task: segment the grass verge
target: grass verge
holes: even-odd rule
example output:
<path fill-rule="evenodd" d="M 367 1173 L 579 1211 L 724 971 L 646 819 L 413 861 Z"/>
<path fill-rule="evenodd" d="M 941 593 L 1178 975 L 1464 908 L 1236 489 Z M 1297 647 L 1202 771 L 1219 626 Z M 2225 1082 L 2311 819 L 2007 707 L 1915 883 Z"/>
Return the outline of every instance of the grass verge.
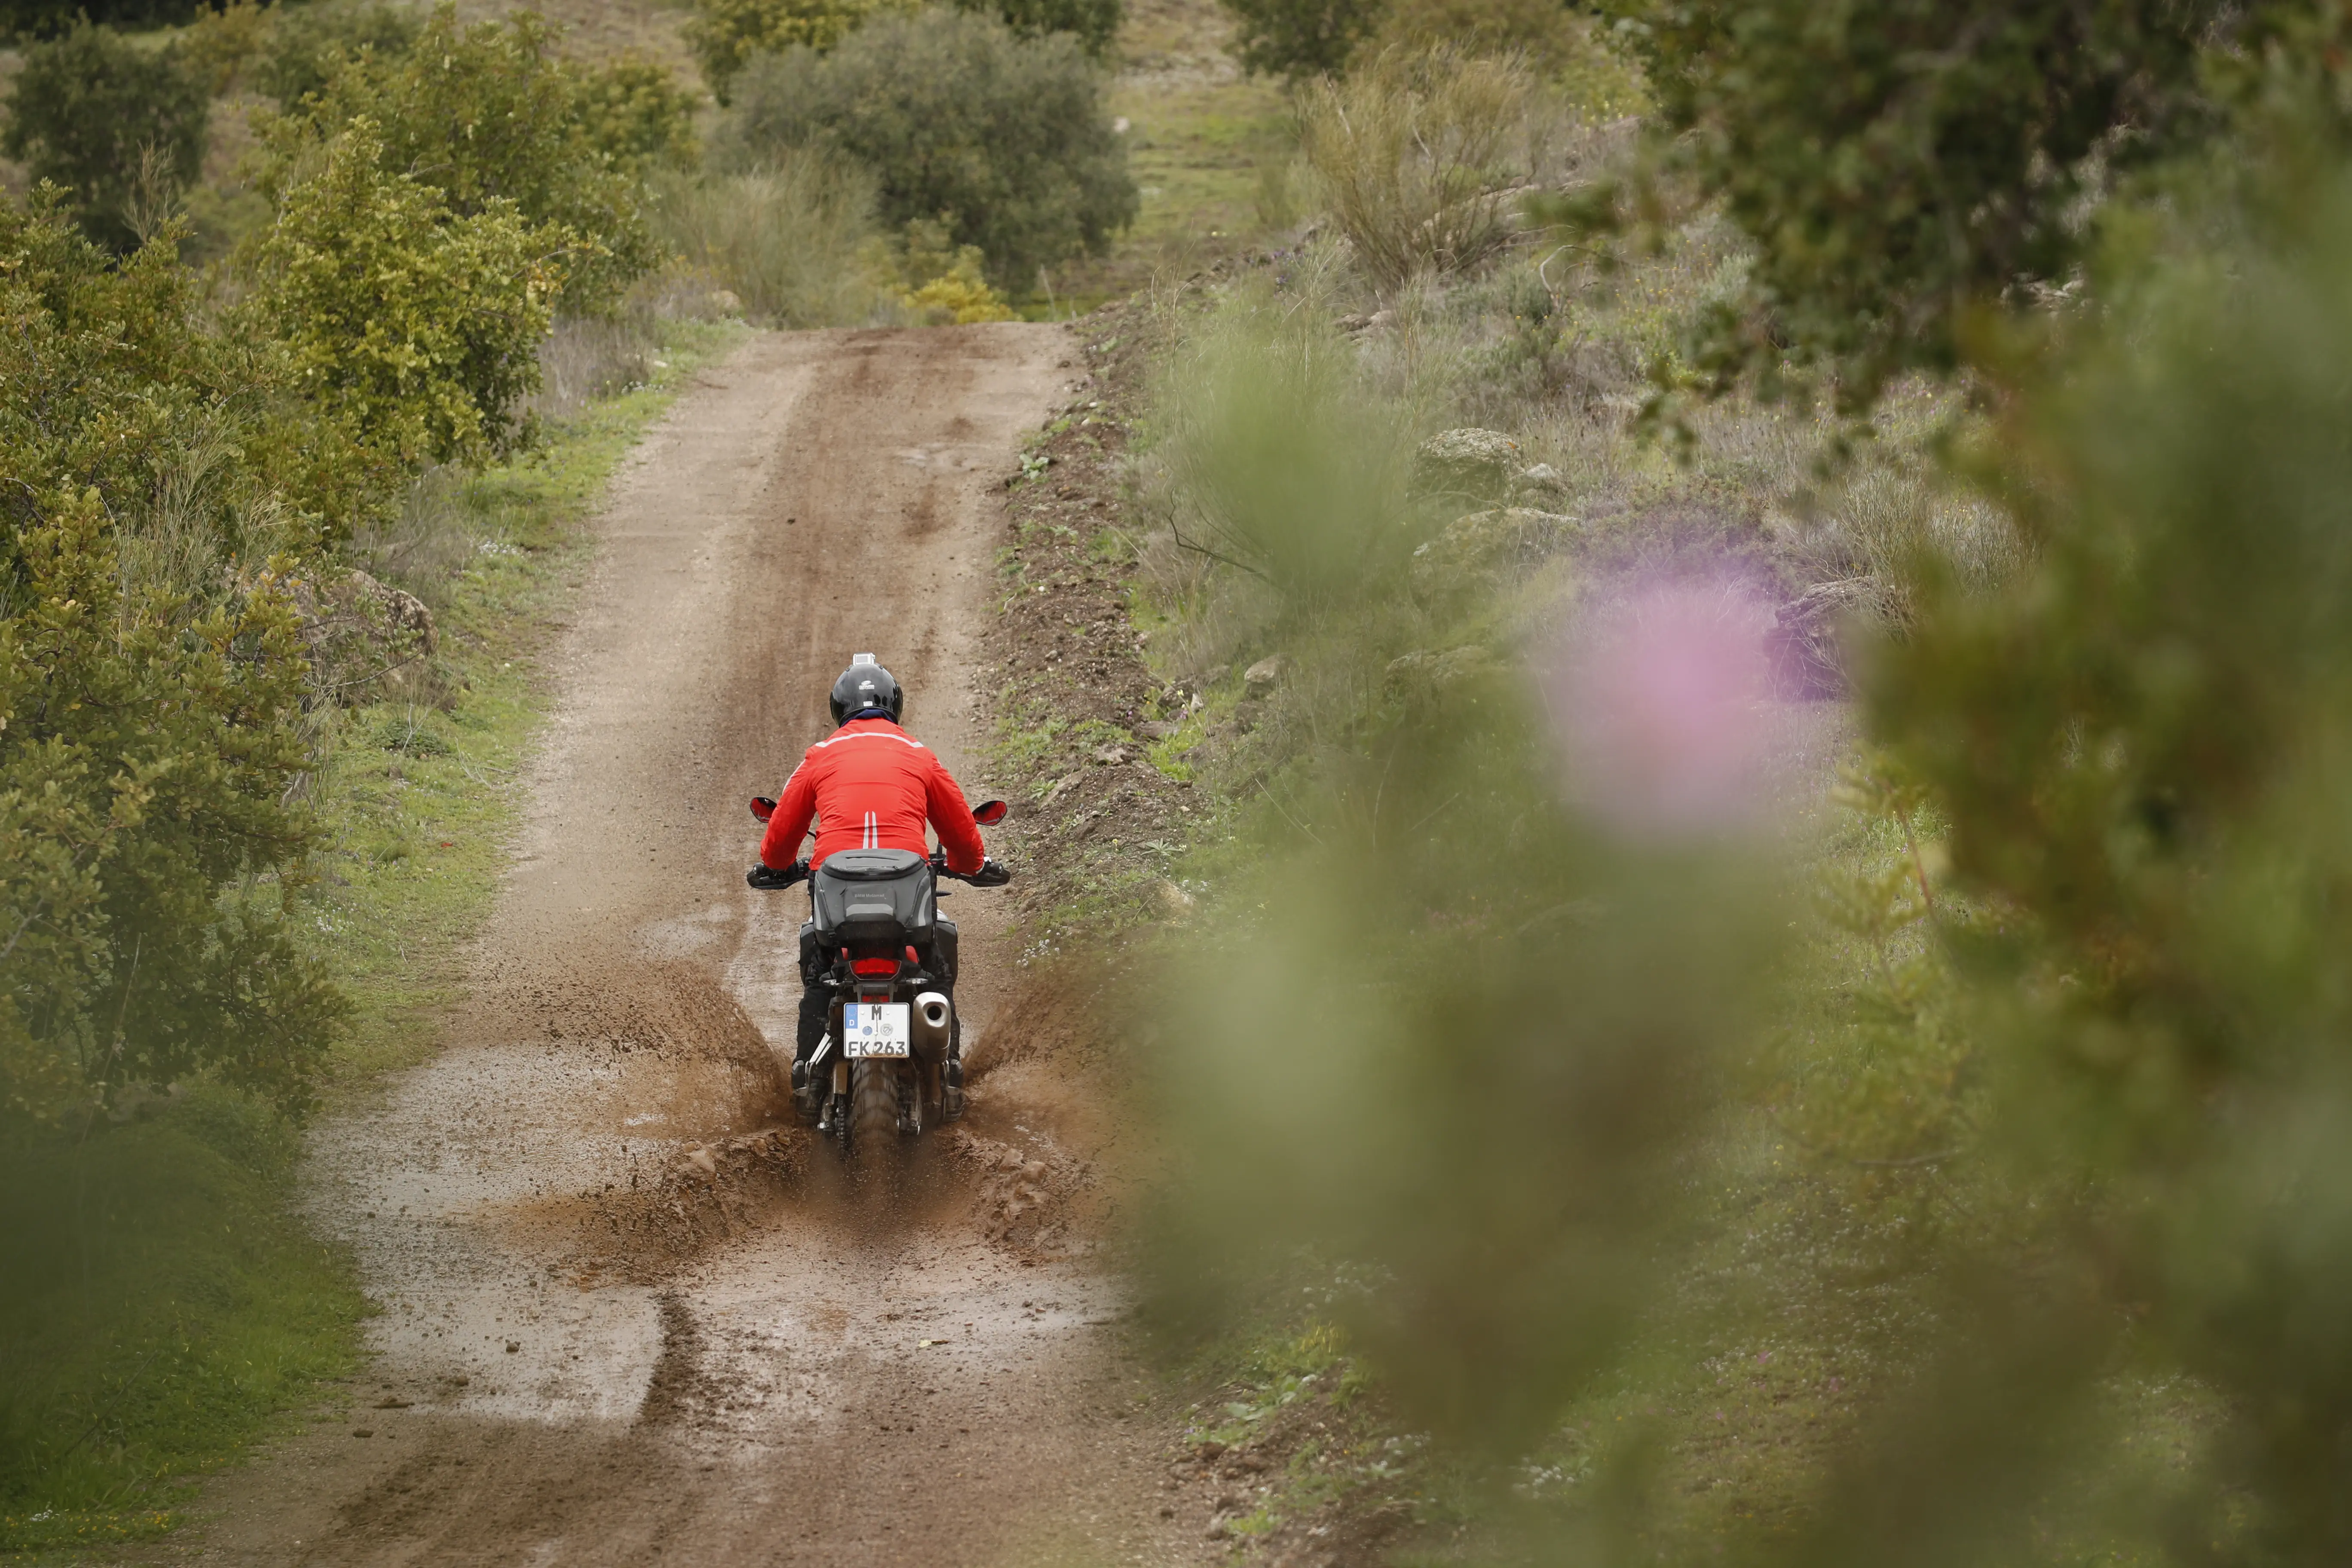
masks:
<path fill-rule="evenodd" d="M 232 1462 L 360 1365 L 360 1323 L 370 1309 L 346 1257 L 313 1238 L 298 1213 L 299 1132 L 238 1095 L 200 1083 L 140 1100 L 61 1142 L 0 1150 L 0 1552 L 49 1561 L 165 1533 L 184 1520 L 202 1475 Z M 307 901 L 316 942 L 355 1005 L 354 1023 L 323 1088 L 330 1109 L 362 1093 L 378 1074 L 429 1055 L 439 1014 L 458 993 L 460 949 L 489 909 L 518 801 L 510 785 L 545 712 L 537 660 L 593 550 L 584 522 L 613 470 L 694 369 L 731 347 L 739 330 L 720 322 L 664 321 L 650 382 L 586 405 L 527 458 L 441 485 L 417 557 L 443 563 L 417 587 L 436 603 L 442 646 L 415 700 L 324 712 L 317 799 L 334 829 Z"/>

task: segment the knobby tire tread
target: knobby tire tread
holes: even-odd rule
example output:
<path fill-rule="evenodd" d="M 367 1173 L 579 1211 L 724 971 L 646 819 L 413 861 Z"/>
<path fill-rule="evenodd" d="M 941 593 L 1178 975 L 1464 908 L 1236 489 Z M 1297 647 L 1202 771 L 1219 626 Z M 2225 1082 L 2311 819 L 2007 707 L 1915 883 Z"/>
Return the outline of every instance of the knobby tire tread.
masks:
<path fill-rule="evenodd" d="M 852 1161 L 863 1170 L 879 1173 L 895 1153 L 898 1142 L 898 1102 L 894 1063 L 879 1059 L 861 1059 L 852 1063 L 850 1100 L 850 1151 Z"/>

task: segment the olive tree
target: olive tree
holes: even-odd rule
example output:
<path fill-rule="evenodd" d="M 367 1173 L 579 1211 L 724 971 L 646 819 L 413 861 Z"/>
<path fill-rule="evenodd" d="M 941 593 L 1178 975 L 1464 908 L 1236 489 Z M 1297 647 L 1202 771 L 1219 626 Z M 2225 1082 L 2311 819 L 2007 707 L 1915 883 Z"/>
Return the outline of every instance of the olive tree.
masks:
<path fill-rule="evenodd" d="M 893 228 L 919 219 L 942 219 L 955 243 L 982 248 L 992 280 L 1022 289 L 1045 267 L 1082 252 L 1099 253 L 1136 215 L 1140 200 L 1104 103 L 1105 77 L 1070 34 L 1024 39 L 993 16 L 938 10 L 873 19 L 826 55 L 803 46 L 758 60 L 739 80 L 734 109 L 720 133 L 719 154 L 737 167 L 754 167 L 787 148 L 815 147 L 844 155 L 873 172 L 882 219 Z"/>

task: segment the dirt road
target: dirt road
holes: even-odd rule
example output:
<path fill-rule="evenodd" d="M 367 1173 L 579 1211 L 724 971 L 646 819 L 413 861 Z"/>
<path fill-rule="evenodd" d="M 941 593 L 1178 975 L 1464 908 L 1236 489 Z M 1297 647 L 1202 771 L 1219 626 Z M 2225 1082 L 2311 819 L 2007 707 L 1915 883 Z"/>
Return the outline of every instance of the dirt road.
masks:
<path fill-rule="evenodd" d="M 910 689 L 909 723 L 982 797 L 988 781 L 973 759 L 972 647 L 991 584 L 997 486 L 1021 437 L 1081 374 L 1061 328 L 1007 323 L 960 330 L 765 335 L 698 380 L 620 477 L 602 524 L 603 559 L 562 645 L 556 717 L 532 773 L 525 831 L 442 1054 L 315 1138 L 319 1224 L 354 1247 L 382 1313 L 370 1327 L 377 1364 L 352 1419 L 324 1425 L 211 1491 L 218 1515 L 194 1545 L 201 1560 L 273 1563 L 973 1563 L 1188 1561 L 1202 1548 L 1159 1517 L 1157 1443 L 1125 1415 L 1135 1388 L 1105 1342 L 1115 1290 L 1071 1246 L 1012 1247 L 973 1188 L 1083 1160 L 1084 1125 L 1034 1080 L 987 1085 L 942 1151 L 924 1212 L 887 1231 L 824 1183 L 823 1153 L 780 1121 L 776 1048 L 790 1051 L 799 893 L 754 895 L 740 881 L 754 839 L 744 800 L 777 789 L 802 749 L 827 726 L 824 693 L 853 651 L 873 650 Z M 964 891 L 949 911 L 962 922 L 968 1047 L 986 1036 L 1013 955 L 988 894 Z"/>

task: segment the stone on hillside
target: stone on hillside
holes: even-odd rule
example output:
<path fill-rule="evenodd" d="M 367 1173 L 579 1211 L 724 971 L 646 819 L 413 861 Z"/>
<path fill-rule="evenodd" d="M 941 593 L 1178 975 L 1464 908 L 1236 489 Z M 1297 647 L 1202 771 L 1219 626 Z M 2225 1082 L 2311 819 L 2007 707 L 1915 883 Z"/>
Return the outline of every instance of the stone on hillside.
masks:
<path fill-rule="evenodd" d="M 387 629 L 389 642 L 413 642 L 416 650 L 430 655 L 437 648 L 437 629 L 431 611 L 422 601 L 404 591 L 380 582 L 366 572 L 355 569 L 350 574 L 349 585 L 360 614 L 372 623 L 380 623 Z"/>
<path fill-rule="evenodd" d="M 1423 694 L 1441 696 L 1468 681 L 1492 671 L 1496 664 L 1486 647 L 1474 644 L 1444 650 L 1424 650 L 1409 653 L 1390 662 L 1384 668 L 1384 683 L 1391 691 L 1400 695 Z"/>
<path fill-rule="evenodd" d="M 1285 656 L 1275 653 L 1249 667 L 1244 677 L 1245 700 L 1257 700 L 1270 695 L 1288 675 L 1289 663 Z"/>
<path fill-rule="evenodd" d="M 1522 466 L 1523 455 L 1518 441 L 1500 432 L 1475 427 L 1463 427 L 1439 433 L 1423 442 L 1416 450 L 1413 469 L 1415 487 L 1425 492 L 1463 492 L 1477 495 L 1499 494 L 1508 489 L 1511 479 Z"/>
<path fill-rule="evenodd" d="M 1859 627 L 1891 625 L 1898 616 L 1897 597 L 1876 576 L 1864 575 L 1819 584 L 1775 610 L 1775 625 L 1765 636 L 1777 689 L 1783 696 L 1811 700 L 1845 696 L 1852 685 L 1842 639 Z"/>
<path fill-rule="evenodd" d="M 1576 517 L 1525 508 L 1497 508 L 1463 515 L 1415 551 L 1411 569 L 1413 584 L 1424 589 L 1439 586 L 1449 579 L 1486 572 L 1511 563 L 1534 560 L 1550 552 L 1582 525 Z"/>

